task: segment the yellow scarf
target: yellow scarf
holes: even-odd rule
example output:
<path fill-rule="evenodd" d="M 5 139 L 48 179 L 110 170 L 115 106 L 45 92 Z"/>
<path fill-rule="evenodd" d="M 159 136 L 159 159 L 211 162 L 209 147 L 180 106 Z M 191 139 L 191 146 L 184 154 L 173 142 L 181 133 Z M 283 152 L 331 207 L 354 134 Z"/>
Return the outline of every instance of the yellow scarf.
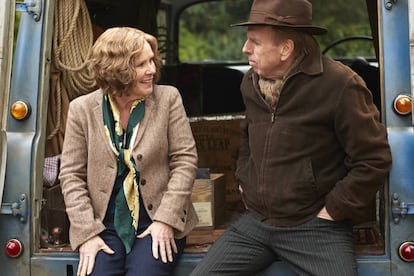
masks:
<path fill-rule="evenodd" d="M 138 182 L 140 177 L 139 170 L 131 155 L 132 147 L 134 144 L 138 130 L 140 120 L 144 117 L 145 111 L 145 104 L 142 100 L 138 100 L 133 103 L 130 112 L 127 128 L 124 133 L 121 125 L 120 118 L 120 113 L 112 98 L 107 94 L 103 94 L 103 112 L 105 131 L 110 145 L 113 151 L 117 156 L 118 159 L 117 174 L 119 178 L 124 172 L 128 172 L 126 176 L 123 180 L 123 184 L 120 190 L 116 196 L 114 222 L 116 232 L 123 242 L 127 253 L 129 253 L 134 242 L 138 226 L 139 214 L 139 197 Z"/>

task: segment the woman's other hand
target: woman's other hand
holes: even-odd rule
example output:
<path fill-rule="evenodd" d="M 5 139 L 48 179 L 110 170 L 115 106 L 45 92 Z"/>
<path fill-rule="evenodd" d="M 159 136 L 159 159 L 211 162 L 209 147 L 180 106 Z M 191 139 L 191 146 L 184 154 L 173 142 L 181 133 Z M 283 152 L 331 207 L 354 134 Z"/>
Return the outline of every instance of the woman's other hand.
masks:
<path fill-rule="evenodd" d="M 152 248 L 153 258 L 158 259 L 160 255 L 163 263 L 167 263 L 167 260 L 172 263 L 173 259 L 173 252 L 177 254 L 178 252 L 174 237 L 174 232 L 172 227 L 167 224 L 158 221 L 154 221 L 144 232 L 137 236 L 137 238 L 143 238 L 149 235 L 153 236 L 152 237 Z"/>
<path fill-rule="evenodd" d="M 115 252 L 108 246 L 105 243 L 99 236 L 95 236 L 84 243 L 80 246 L 79 251 L 79 256 L 80 258 L 77 272 L 77 276 L 84 276 L 88 275 L 92 273 L 97 253 L 101 250 L 108 254 L 114 254 Z"/>

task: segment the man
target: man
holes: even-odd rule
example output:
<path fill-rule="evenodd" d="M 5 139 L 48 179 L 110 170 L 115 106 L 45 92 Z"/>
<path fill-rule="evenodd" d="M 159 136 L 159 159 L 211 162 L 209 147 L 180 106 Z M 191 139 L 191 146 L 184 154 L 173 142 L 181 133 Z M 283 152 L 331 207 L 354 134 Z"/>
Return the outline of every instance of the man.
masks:
<path fill-rule="evenodd" d="M 361 78 L 354 72 L 342 64 L 322 55 L 313 35 L 326 34 L 326 29 L 312 25 L 312 4 L 305 0 L 255 0 L 252 5 L 249 20 L 236 26 L 247 26 L 247 39 L 243 48 L 251 67 L 242 81 L 241 88 L 246 110 L 246 119 L 242 124 L 242 137 L 236 174 L 245 204 L 248 211 L 230 227 L 212 247 L 202 262 L 195 269 L 191 275 L 253 275 L 264 269 L 276 260 L 284 260 L 298 275 L 356 275 L 357 271 L 353 247 L 352 224 L 360 222 L 368 205 L 374 199 L 378 189 L 385 181 L 391 164 L 391 155 L 384 126 L 379 121 L 379 113 L 375 106 L 370 92 Z"/>

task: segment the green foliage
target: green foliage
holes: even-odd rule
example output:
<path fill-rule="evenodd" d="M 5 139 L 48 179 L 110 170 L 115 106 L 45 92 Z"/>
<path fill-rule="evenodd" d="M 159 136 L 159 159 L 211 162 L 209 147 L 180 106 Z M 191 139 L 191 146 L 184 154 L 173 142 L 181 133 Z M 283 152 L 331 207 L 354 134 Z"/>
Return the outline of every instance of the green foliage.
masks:
<path fill-rule="evenodd" d="M 246 57 L 241 52 L 245 39 L 245 28 L 231 27 L 230 25 L 247 19 L 251 5 L 252 0 L 227 0 L 225 1 L 215 1 L 202 3 L 191 6 L 182 13 L 179 23 L 179 57 L 181 62 L 213 62 L 246 61 Z M 325 27 L 329 30 L 327 35 L 316 37 L 322 49 L 338 39 L 354 35 L 371 35 L 365 0 L 314 0 L 313 5 L 313 18 L 314 24 Z M 358 56 L 373 57 L 374 51 L 372 43 L 368 41 L 349 41 L 331 49 L 327 54 L 334 57 Z"/>
<path fill-rule="evenodd" d="M 314 24 L 328 28 L 328 34 L 316 37 L 321 46 L 321 49 L 323 49 L 336 40 L 351 36 L 358 35 L 371 36 L 371 31 L 369 23 L 369 19 L 365 0 L 350 0 L 346 1 L 338 0 L 320 0 L 316 1 L 312 1 L 313 5 L 313 18 Z M 360 40 L 358 41 L 353 40 L 342 44 L 329 50 L 328 55 L 334 57 L 353 57 L 357 56 L 374 57 L 375 53 L 372 42 Z"/>
<path fill-rule="evenodd" d="M 227 0 L 229 1 L 203 3 L 194 5 L 184 11 L 180 17 L 179 40 L 179 56 L 181 61 L 245 61 L 246 59 L 241 52 L 241 49 L 245 40 L 245 28 L 234 28 L 230 25 L 236 23 L 246 20 L 251 4 L 252 0 Z"/>

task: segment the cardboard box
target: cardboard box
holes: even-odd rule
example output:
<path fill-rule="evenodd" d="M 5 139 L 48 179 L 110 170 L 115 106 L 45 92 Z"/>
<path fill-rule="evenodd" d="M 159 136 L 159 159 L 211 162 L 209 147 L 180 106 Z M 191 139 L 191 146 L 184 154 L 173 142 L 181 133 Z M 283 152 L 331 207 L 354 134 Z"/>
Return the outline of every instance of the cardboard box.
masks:
<path fill-rule="evenodd" d="M 199 222 L 196 227 L 199 228 L 215 228 L 223 222 L 225 213 L 225 191 L 224 174 L 211 174 L 210 179 L 196 179 L 193 187 L 192 200 L 194 207 L 199 218 Z"/>
<path fill-rule="evenodd" d="M 238 189 L 238 185 L 235 176 L 236 164 L 238 156 L 238 152 L 240 143 L 240 121 L 244 118 L 240 115 L 229 115 L 227 116 L 216 116 L 193 118 L 190 122 L 194 137 L 196 142 L 199 160 L 198 161 L 198 166 L 201 167 L 209 168 L 212 173 L 223 173 L 226 188 L 225 195 L 226 202 L 231 202 L 240 201 L 241 199 Z"/>

